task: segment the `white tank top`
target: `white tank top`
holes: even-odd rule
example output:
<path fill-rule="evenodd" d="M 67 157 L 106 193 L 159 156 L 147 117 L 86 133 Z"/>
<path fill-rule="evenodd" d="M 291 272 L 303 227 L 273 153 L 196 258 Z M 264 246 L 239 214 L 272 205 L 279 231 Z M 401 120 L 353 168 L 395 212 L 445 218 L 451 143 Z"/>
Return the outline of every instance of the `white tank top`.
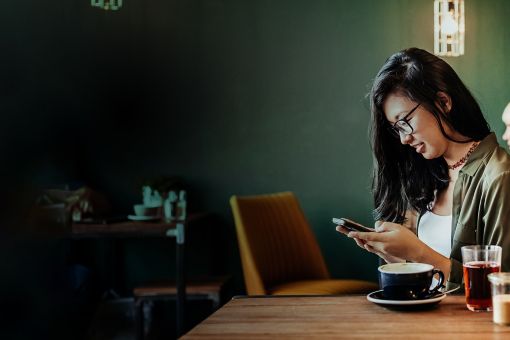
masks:
<path fill-rule="evenodd" d="M 446 216 L 437 215 L 428 210 L 422 216 L 419 222 L 418 231 L 418 238 L 432 249 L 448 258 L 450 257 L 451 249 L 451 233 L 452 215 Z"/>

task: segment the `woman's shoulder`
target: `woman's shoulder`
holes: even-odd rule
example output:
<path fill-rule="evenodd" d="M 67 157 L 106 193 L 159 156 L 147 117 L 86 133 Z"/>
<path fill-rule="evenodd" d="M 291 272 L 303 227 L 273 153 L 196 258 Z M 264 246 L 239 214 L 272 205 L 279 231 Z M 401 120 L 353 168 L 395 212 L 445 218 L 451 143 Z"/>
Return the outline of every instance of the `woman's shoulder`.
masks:
<path fill-rule="evenodd" d="M 486 159 L 486 163 L 484 171 L 484 176 L 485 180 L 491 182 L 499 178 L 508 177 L 510 182 L 510 154 L 504 149 L 498 145 L 493 151 L 491 155 Z"/>

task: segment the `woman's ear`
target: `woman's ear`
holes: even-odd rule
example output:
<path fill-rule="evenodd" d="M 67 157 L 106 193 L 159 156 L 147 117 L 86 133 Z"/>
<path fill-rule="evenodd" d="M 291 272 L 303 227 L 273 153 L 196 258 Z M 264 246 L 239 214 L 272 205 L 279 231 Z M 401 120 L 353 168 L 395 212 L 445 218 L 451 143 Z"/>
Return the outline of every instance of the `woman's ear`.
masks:
<path fill-rule="evenodd" d="M 437 98 L 436 105 L 446 114 L 450 112 L 452 108 L 452 103 L 451 98 L 447 93 L 440 91 L 438 92 L 437 93 Z"/>

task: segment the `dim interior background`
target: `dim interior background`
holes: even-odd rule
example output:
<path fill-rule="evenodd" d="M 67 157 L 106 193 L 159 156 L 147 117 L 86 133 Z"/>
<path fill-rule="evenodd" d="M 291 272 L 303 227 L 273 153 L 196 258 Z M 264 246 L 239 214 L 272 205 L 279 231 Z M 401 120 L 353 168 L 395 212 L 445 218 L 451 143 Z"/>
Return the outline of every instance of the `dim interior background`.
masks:
<path fill-rule="evenodd" d="M 357 248 L 353 243 L 335 232 L 330 217 L 349 217 L 367 225 L 372 225 L 370 183 L 372 161 L 368 138 L 369 111 L 366 96 L 374 76 L 389 54 L 410 46 L 433 50 L 433 0 L 290 1 L 178 0 L 125 0 L 120 11 L 104 11 L 90 6 L 90 0 L 51 1 L 21 0 L 0 4 L 0 123 L 4 223 L 3 230 L 24 230 L 18 218 L 28 204 L 25 194 L 36 189 L 84 182 L 109 196 L 117 212 L 130 213 L 132 204 L 140 202 L 142 179 L 160 176 L 181 176 L 188 186 L 192 209 L 217 214 L 223 247 L 218 271 L 234 275 L 234 292 L 243 293 L 242 274 L 228 198 L 233 194 L 254 194 L 290 190 L 296 193 L 318 240 L 333 277 L 376 280 L 377 258 Z M 510 97 L 510 3 L 504 0 L 466 0 L 466 39 L 465 56 L 447 59 L 477 98 L 491 126 L 500 139 L 503 129 L 500 116 Z M 39 316 L 52 301 L 50 272 L 58 266 L 62 246 L 57 242 L 18 243 L 4 237 L 4 275 L 12 274 L 13 280 L 4 282 L 5 290 L 12 286 L 29 293 L 35 289 L 39 298 L 29 304 Z M 135 284 L 171 268 L 173 254 L 163 244 L 129 241 L 124 246 L 126 274 L 121 290 L 128 293 Z M 191 271 L 207 270 L 211 264 L 190 244 Z"/>

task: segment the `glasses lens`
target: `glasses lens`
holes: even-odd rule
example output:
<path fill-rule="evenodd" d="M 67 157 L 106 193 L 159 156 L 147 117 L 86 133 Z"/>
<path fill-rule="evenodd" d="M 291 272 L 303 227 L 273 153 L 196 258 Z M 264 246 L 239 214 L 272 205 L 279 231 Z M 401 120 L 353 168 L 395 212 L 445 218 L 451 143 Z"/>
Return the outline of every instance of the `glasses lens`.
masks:
<path fill-rule="evenodd" d="M 399 134 L 400 132 L 406 135 L 408 135 L 412 133 L 413 132 L 412 128 L 406 121 L 400 120 L 401 121 L 397 121 L 395 125 L 395 129 L 396 129 Z"/>

